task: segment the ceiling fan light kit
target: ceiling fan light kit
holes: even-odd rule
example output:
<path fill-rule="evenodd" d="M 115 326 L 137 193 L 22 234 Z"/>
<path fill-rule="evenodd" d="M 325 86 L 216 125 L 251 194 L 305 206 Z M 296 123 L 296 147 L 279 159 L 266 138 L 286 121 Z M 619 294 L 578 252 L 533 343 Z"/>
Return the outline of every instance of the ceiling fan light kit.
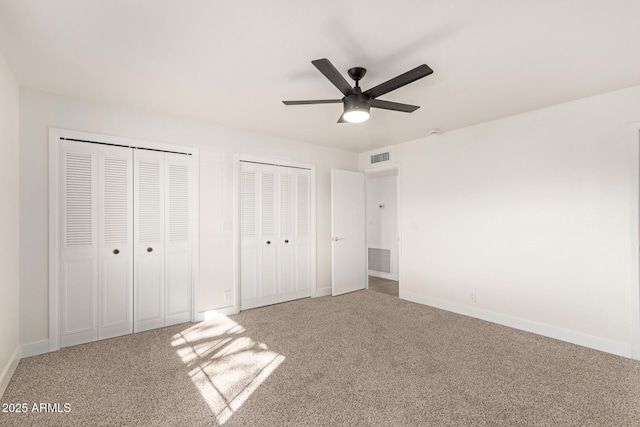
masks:
<path fill-rule="evenodd" d="M 344 111 L 342 118 L 346 121 L 352 123 L 360 123 L 369 119 L 370 115 L 370 98 L 362 94 L 352 95 L 343 97 Z"/>
<path fill-rule="evenodd" d="M 286 105 L 304 105 L 334 103 L 343 103 L 343 113 L 337 123 L 349 122 L 354 123 L 360 123 L 370 119 L 370 107 L 410 113 L 420 107 L 411 105 L 375 99 L 378 97 L 433 73 L 431 68 L 424 64 L 374 87 L 364 92 L 360 89 L 359 82 L 365 75 L 367 70 L 361 67 L 355 67 L 348 70 L 348 74 L 356 82 L 353 88 L 327 58 L 311 61 L 314 66 L 343 93 L 344 97 L 340 99 L 297 101 L 281 101 Z"/>

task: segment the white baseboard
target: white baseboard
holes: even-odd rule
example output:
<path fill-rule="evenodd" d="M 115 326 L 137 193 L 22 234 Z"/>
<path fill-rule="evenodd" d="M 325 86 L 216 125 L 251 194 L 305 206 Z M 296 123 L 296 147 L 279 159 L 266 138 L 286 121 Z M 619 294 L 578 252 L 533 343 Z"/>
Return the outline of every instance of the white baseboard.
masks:
<path fill-rule="evenodd" d="M 329 286 L 329 288 L 326 288 L 316 289 L 314 297 L 320 297 L 329 296 L 332 294 L 332 290 Z"/>
<path fill-rule="evenodd" d="M 415 294 L 401 290 L 398 295 L 402 299 L 430 306 L 437 308 L 518 329 L 601 351 L 629 358 L 632 358 L 631 347 L 629 343 L 618 342 L 554 326 L 511 316 L 458 303 Z"/>
<path fill-rule="evenodd" d="M 19 362 L 20 358 L 20 347 L 18 346 L 15 350 L 12 356 L 0 374 L 0 398 L 2 397 L 6 389 Z"/>
<path fill-rule="evenodd" d="M 238 311 L 235 306 L 228 307 L 201 312 L 196 315 L 195 321 L 198 322 L 212 320 L 223 315 L 228 316 L 238 314 Z M 322 288 L 315 291 L 314 297 L 318 297 L 327 296 L 331 295 L 331 288 Z"/>
<path fill-rule="evenodd" d="M 398 275 L 396 274 L 391 274 L 372 270 L 368 270 L 368 275 L 371 276 L 384 279 L 398 281 Z"/>
<path fill-rule="evenodd" d="M 238 312 L 234 306 L 230 306 L 232 307 L 228 307 L 200 312 L 196 316 L 195 322 L 207 321 L 215 319 L 222 316 L 228 316 L 238 314 Z"/>
<path fill-rule="evenodd" d="M 43 340 L 35 342 L 21 345 L 21 350 L 22 358 L 24 358 L 42 354 L 47 353 L 51 351 L 49 345 L 49 340 Z"/>

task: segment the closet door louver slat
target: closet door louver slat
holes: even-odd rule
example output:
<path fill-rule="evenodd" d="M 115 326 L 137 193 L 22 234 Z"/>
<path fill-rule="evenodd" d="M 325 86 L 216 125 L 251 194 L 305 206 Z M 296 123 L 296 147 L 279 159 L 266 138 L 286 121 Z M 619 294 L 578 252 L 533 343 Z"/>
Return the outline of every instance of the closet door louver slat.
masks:
<path fill-rule="evenodd" d="M 65 152 L 63 156 L 65 176 L 64 183 L 64 198 L 65 246 L 72 247 L 91 246 L 93 242 L 93 205 L 92 186 L 94 180 L 93 173 L 95 155 L 85 153 Z"/>
<path fill-rule="evenodd" d="M 280 235 L 288 237 L 292 236 L 293 226 L 293 178 L 289 169 L 288 173 L 280 173 Z"/>
<path fill-rule="evenodd" d="M 308 173 L 304 174 L 299 173 L 297 177 L 297 220 L 296 224 L 297 226 L 297 234 L 298 238 L 309 238 L 310 216 L 310 197 L 309 178 Z"/>
<path fill-rule="evenodd" d="M 274 238 L 276 233 L 275 200 L 275 176 L 273 173 L 263 172 L 261 175 L 262 186 L 261 184 L 262 204 L 261 202 L 262 207 L 261 224 L 262 224 L 261 233 L 264 238 Z"/>
<path fill-rule="evenodd" d="M 169 164 L 169 188 L 170 192 L 169 199 L 170 210 L 169 208 L 170 242 L 188 241 L 190 233 L 189 224 L 189 170 L 187 164 Z"/>
<path fill-rule="evenodd" d="M 104 192 L 104 243 L 108 244 L 127 243 L 130 238 L 129 220 L 130 210 L 130 189 L 131 181 L 129 176 L 130 161 L 126 158 L 116 158 L 106 157 L 104 160 L 104 180 L 103 184 Z M 125 149 L 128 155 L 130 150 Z"/>
<path fill-rule="evenodd" d="M 148 243 L 156 242 L 160 242 L 162 237 L 161 230 L 162 215 L 161 182 L 161 177 L 160 173 L 161 165 L 159 161 L 138 161 L 137 176 L 138 181 L 137 186 L 138 191 L 137 200 L 139 211 L 137 224 L 139 232 L 137 243 L 145 242 Z"/>
<path fill-rule="evenodd" d="M 243 170 L 241 177 L 241 232 L 243 240 L 244 239 L 256 238 L 256 172 L 252 170 Z"/>

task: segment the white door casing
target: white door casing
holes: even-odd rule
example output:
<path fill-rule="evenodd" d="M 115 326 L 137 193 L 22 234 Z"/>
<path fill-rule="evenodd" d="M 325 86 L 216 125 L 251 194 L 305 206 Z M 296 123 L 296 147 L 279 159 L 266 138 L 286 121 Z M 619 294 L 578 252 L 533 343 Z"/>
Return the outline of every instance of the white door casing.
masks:
<path fill-rule="evenodd" d="M 366 235 L 365 212 L 365 188 L 364 173 L 332 169 L 331 174 L 332 256 L 332 295 L 338 295 L 366 288 Z"/>

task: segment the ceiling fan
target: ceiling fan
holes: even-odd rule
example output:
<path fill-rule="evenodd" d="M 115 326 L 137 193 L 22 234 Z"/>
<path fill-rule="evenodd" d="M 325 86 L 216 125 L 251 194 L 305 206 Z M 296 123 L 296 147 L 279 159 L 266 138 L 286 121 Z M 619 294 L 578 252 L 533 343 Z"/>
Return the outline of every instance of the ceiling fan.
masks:
<path fill-rule="evenodd" d="M 363 92 L 359 86 L 359 81 L 365 76 L 367 69 L 360 67 L 355 67 L 348 70 L 348 74 L 355 82 L 355 87 L 351 86 L 328 59 L 324 58 L 312 61 L 313 65 L 345 95 L 342 99 L 311 100 L 297 101 L 281 101 L 286 105 L 302 105 L 336 103 L 344 103 L 344 111 L 337 123 L 359 123 L 368 120 L 370 116 L 370 107 L 410 113 L 421 107 L 376 99 L 380 96 L 406 85 L 433 73 L 432 69 L 425 63 L 411 70 Z"/>

